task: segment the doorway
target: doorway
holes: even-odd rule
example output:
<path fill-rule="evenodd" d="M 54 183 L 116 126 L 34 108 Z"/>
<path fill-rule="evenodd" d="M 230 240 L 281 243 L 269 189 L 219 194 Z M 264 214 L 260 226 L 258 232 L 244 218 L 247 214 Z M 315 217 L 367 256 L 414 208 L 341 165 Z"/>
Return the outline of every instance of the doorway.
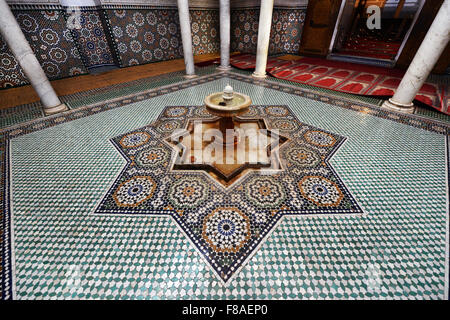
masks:
<path fill-rule="evenodd" d="M 347 0 L 342 2 L 333 36 L 330 45 L 330 59 L 384 66 L 390 67 L 394 66 L 405 44 L 425 1 L 423 0 Z M 373 5 L 380 7 L 380 28 L 369 29 L 367 23 L 369 16 L 373 13 L 367 8 Z"/>

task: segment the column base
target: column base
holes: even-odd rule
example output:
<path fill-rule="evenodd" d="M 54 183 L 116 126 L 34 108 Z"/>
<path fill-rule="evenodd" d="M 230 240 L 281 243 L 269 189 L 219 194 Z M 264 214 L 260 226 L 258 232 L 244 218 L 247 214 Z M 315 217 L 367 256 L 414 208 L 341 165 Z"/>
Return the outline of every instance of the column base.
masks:
<path fill-rule="evenodd" d="M 413 103 L 407 104 L 403 104 L 396 102 L 392 101 L 392 99 L 388 99 L 382 104 L 382 108 L 407 113 L 414 113 L 415 109 L 415 107 Z"/>
<path fill-rule="evenodd" d="M 218 71 L 228 71 L 232 69 L 232 67 L 230 65 L 226 66 L 221 66 L 221 65 L 216 68 Z"/>
<path fill-rule="evenodd" d="M 183 78 L 188 79 L 192 79 L 197 77 L 199 76 L 195 74 L 191 75 L 187 75 L 187 74 L 183 76 Z"/>
<path fill-rule="evenodd" d="M 51 115 L 65 111 L 69 110 L 69 109 L 66 104 L 60 104 L 58 105 L 53 107 L 45 108 L 43 110 L 45 115 Z"/>
<path fill-rule="evenodd" d="M 263 79 L 267 78 L 267 76 L 265 72 L 264 73 L 260 73 L 254 72 L 252 75 L 252 77 L 259 80 L 263 80 Z"/>

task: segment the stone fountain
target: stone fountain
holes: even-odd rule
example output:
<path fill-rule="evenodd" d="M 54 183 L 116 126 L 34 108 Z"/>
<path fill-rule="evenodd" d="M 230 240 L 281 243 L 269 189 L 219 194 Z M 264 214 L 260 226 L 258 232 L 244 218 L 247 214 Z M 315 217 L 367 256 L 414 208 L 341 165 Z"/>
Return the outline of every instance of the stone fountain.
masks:
<path fill-rule="evenodd" d="M 177 157 L 172 170 L 203 170 L 227 188 L 248 172 L 255 170 L 268 169 L 280 166 L 277 152 L 272 152 L 273 146 L 277 149 L 279 145 L 285 143 L 288 139 L 268 129 L 264 119 L 250 115 L 249 108 L 252 102 L 250 97 L 242 93 L 234 92 L 231 86 L 227 85 L 222 92 L 216 92 L 209 95 L 204 99 L 204 107 L 209 115 L 204 119 L 194 119 L 188 122 L 184 131 L 170 137 L 169 142 L 177 152 Z"/>
<path fill-rule="evenodd" d="M 247 112 L 252 101 L 250 97 L 244 94 L 234 92 L 232 86 L 227 85 L 222 92 L 217 92 L 209 95 L 205 98 L 204 102 L 209 113 L 216 116 L 220 117 L 219 122 L 219 130 L 221 131 L 223 139 L 223 143 L 226 144 L 227 130 L 234 130 L 235 136 L 233 143 L 236 143 L 239 139 L 239 130 L 236 124 L 235 117 Z"/>

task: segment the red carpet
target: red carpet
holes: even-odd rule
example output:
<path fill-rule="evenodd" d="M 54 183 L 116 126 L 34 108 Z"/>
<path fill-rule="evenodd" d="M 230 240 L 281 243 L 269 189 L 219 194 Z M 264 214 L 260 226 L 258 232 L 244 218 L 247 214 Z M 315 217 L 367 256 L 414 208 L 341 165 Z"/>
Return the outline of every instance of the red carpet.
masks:
<path fill-rule="evenodd" d="M 316 58 L 303 57 L 299 60 L 289 61 L 273 58 L 268 59 L 267 71 L 274 77 L 291 81 L 348 93 L 371 96 L 391 97 L 400 82 L 404 72 L 403 70 L 370 66 Z M 422 87 L 415 99 L 443 113 L 450 114 L 449 103 L 450 98 L 448 94 L 450 90 L 445 85 L 426 82 Z M 243 69 L 253 69 L 255 66 L 255 56 L 250 54 L 244 54 L 231 57 L 230 62 L 235 67 Z"/>
<path fill-rule="evenodd" d="M 381 59 L 392 60 L 394 59 L 400 47 L 401 43 L 397 42 L 388 42 L 375 39 L 371 37 L 359 37 L 355 36 L 350 38 L 344 45 L 342 50 L 338 51 L 341 54 L 356 56 L 369 57 Z"/>

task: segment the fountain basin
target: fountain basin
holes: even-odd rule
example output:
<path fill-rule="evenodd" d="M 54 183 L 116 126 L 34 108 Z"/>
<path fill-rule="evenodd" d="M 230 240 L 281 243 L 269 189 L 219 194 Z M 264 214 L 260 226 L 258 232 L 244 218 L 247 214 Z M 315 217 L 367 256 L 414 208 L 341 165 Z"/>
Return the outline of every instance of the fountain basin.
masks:
<path fill-rule="evenodd" d="M 224 117 L 230 117 L 237 116 L 245 112 L 248 108 L 252 102 L 250 97 L 241 93 L 234 92 L 232 98 L 228 100 L 224 99 L 223 92 L 217 92 L 207 96 L 204 101 L 208 111 L 212 114 L 217 116 Z"/>
<path fill-rule="evenodd" d="M 242 114 L 246 112 L 252 102 L 250 97 L 241 93 L 234 92 L 232 86 L 227 85 L 223 92 L 217 92 L 209 95 L 205 98 L 204 102 L 209 113 L 219 117 L 218 129 L 221 131 L 223 139 L 221 143 L 225 146 L 227 139 L 226 140 L 227 130 L 234 130 L 237 134 L 232 143 L 237 143 L 239 140 L 239 131 L 235 131 L 236 123 L 234 117 Z"/>

